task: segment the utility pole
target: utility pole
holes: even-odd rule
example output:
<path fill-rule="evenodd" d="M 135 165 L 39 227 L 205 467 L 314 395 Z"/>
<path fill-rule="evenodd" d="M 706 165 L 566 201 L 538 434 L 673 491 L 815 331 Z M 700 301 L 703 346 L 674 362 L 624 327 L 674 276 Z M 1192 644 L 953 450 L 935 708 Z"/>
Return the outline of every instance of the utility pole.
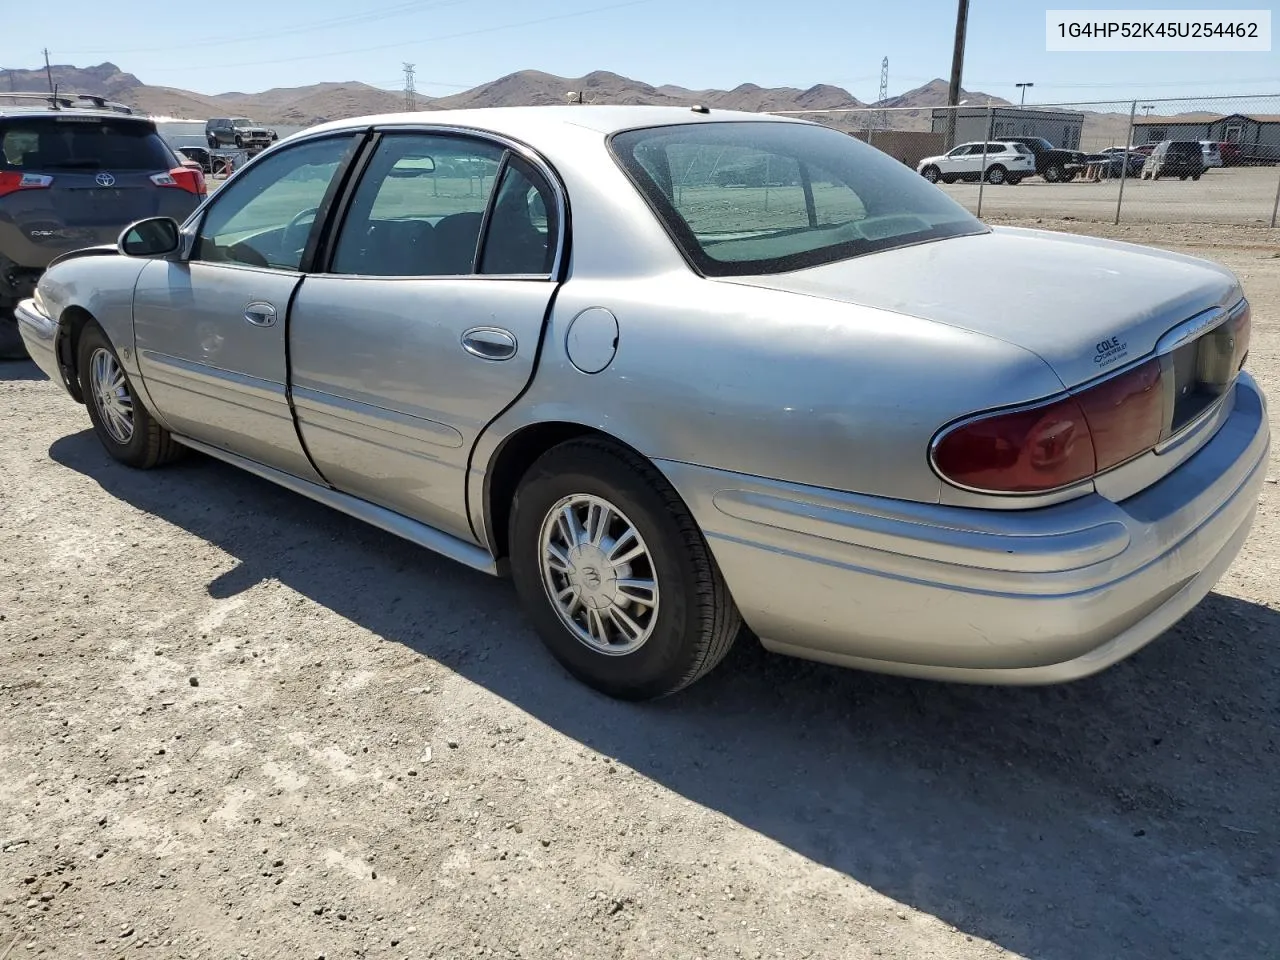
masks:
<path fill-rule="evenodd" d="M 1026 89 L 1034 86 L 1034 82 L 1022 82 L 1014 84 L 1016 87 L 1021 88 L 1021 94 L 1020 107 L 1025 105 Z"/>
<path fill-rule="evenodd" d="M 55 87 L 52 78 L 50 62 L 48 49 L 44 47 L 43 52 L 45 63 L 46 71 L 50 92 L 55 94 Z"/>
<path fill-rule="evenodd" d="M 954 147 L 957 110 L 960 94 L 969 0 L 958 0 L 958 4 L 954 48 L 947 103 L 948 108 L 946 150 Z"/>
<path fill-rule="evenodd" d="M 415 82 L 414 79 L 415 68 L 415 64 L 409 63 L 404 63 L 403 66 L 405 81 L 404 93 L 406 110 L 413 111 L 417 109 Z"/>

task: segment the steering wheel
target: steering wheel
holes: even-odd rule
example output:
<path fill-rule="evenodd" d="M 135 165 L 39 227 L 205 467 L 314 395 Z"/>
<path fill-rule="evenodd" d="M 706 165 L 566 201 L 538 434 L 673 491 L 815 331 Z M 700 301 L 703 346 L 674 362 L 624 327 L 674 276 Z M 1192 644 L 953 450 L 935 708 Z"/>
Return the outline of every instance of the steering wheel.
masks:
<path fill-rule="evenodd" d="M 281 249 L 301 256 L 305 248 L 306 236 L 302 236 L 301 243 L 292 243 L 292 236 L 295 230 L 309 217 L 313 220 L 320 207 L 316 206 L 302 211 L 295 215 L 285 227 L 281 239 Z"/>

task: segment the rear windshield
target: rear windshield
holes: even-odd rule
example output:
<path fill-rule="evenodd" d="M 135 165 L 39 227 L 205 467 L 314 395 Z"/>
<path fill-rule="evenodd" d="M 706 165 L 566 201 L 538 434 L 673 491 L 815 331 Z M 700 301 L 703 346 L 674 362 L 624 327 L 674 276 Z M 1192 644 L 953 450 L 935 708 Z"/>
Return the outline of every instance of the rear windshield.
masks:
<path fill-rule="evenodd" d="M 609 142 L 614 156 L 649 203 L 684 254 L 704 276 L 728 276 L 783 272 L 932 240 L 985 232 L 985 225 L 898 159 L 840 132 L 810 124 L 746 121 L 684 124 L 629 131 L 614 135 Z"/>
<path fill-rule="evenodd" d="M 135 121 L 78 117 L 73 115 L 66 118 L 44 117 L 9 117 L 0 122 L 0 170 L 38 171 L 47 170 L 166 170 L 174 165 L 170 152 L 151 125 Z"/>
<path fill-rule="evenodd" d="M 1198 142 L 1171 142 L 1168 148 L 1168 154 L 1173 155 L 1196 158 L 1200 156 L 1202 152 L 1202 148 Z"/>

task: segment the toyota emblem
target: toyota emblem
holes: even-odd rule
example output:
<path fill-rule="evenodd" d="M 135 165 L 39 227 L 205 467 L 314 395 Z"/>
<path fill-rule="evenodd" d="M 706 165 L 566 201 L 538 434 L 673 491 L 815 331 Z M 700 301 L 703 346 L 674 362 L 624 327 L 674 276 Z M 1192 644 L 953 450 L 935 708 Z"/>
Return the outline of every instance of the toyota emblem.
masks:
<path fill-rule="evenodd" d="M 102 187 L 108 187 L 113 186 L 117 179 L 111 174 L 107 172 L 103 172 L 96 175 L 95 182 Z"/>

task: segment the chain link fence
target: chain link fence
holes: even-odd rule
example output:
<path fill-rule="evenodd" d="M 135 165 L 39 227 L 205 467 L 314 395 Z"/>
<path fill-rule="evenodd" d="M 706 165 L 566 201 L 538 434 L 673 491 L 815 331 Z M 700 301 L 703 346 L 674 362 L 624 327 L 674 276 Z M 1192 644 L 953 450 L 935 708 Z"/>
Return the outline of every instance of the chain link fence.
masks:
<path fill-rule="evenodd" d="M 1112 223 L 1217 224 L 1275 228 L 1280 210 L 1280 95 L 1201 98 L 1099 101 L 1027 105 L 963 102 L 958 106 L 791 111 L 784 112 L 828 125 L 870 143 L 922 173 L 980 217 L 995 220 L 1074 219 Z"/>

